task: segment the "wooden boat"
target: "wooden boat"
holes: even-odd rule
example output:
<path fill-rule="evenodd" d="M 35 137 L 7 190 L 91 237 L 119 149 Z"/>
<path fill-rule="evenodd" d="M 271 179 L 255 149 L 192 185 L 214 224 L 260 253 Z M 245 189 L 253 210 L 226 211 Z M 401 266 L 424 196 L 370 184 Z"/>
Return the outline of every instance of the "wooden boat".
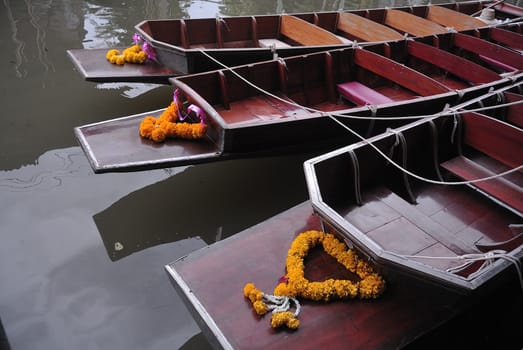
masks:
<path fill-rule="evenodd" d="M 381 266 L 413 275 L 461 292 L 477 290 L 489 285 L 504 272 L 516 277 L 514 265 L 523 258 L 523 233 L 521 225 L 523 213 L 523 124 L 521 119 L 522 105 L 510 106 L 504 122 L 477 112 L 464 112 L 417 121 L 366 140 L 339 149 L 307 161 L 304 166 L 311 200 L 314 209 L 326 223 L 364 254 Z M 522 94 L 508 92 L 505 98 L 509 101 L 523 101 Z M 490 177 L 490 180 L 458 185 L 444 184 L 458 180 L 468 182 Z M 494 176 L 511 169 L 517 170 L 503 177 Z M 398 167 L 394 166 L 384 156 L 388 156 Z"/>
<path fill-rule="evenodd" d="M 194 19 L 144 20 L 136 26 L 137 33 L 154 48 L 158 58 L 149 61 L 144 65 L 114 66 L 104 60 L 106 49 L 68 50 L 69 56 L 80 72 L 89 81 L 141 81 L 166 82 L 168 77 L 222 68 L 215 61 L 208 59 L 207 54 L 228 66 L 234 66 L 271 59 L 276 56 L 286 57 L 354 45 L 355 43 L 400 40 L 406 35 L 417 37 L 445 33 L 451 30 L 468 30 L 477 35 L 479 30 L 492 26 L 472 16 L 491 5 L 496 17 L 501 21 L 523 15 L 523 9 L 508 4 L 474 1 L 447 4 L 346 11 L 254 16 L 241 16 Z M 521 26 L 515 23 L 512 27 L 512 42 L 521 41 Z"/>
<path fill-rule="evenodd" d="M 348 48 L 270 61 L 176 78 L 170 81 L 184 99 L 184 105 L 193 104 L 204 110 L 208 127 L 205 139 L 195 140 L 170 139 L 160 145 L 138 136 L 139 125 L 146 115 L 159 115 L 162 110 L 86 125 L 75 129 L 75 133 L 96 172 L 138 170 L 198 163 L 233 158 L 333 148 L 357 139 L 336 123 L 348 126 L 360 134 L 369 136 L 405 123 L 411 120 L 376 119 L 372 117 L 427 115 L 440 112 L 447 105 L 454 105 L 485 93 L 493 88 L 512 83 L 522 78 L 518 70 L 523 69 L 523 56 L 483 40 L 458 33 L 448 33 L 434 37 L 379 44 L 364 48 Z M 502 73 L 481 66 L 486 60 Z M 440 48 L 431 45 L 439 42 Z M 337 122 L 332 117 L 335 113 Z"/>
<path fill-rule="evenodd" d="M 301 300 L 300 327 L 296 332 L 270 330 L 269 314 L 262 318 L 254 314 L 248 301 L 243 300 L 242 291 L 244 284 L 251 282 L 266 292 L 272 292 L 279 277 L 285 273 L 285 259 L 291 243 L 298 233 L 309 230 L 321 230 L 318 216 L 313 213 L 310 202 L 306 201 L 230 237 L 195 251 L 165 266 L 169 278 L 211 345 L 216 349 L 347 349 L 349 343 L 351 349 L 432 349 L 455 348 L 498 348 L 501 340 L 505 348 L 518 349 L 523 343 L 520 327 L 523 317 L 520 311 L 523 300 L 517 281 L 513 279 L 501 280 L 489 292 L 464 295 L 403 274 L 391 274 L 387 276 L 387 290 L 376 300 L 353 300 L 324 303 Z M 353 278 L 332 258 L 319 249 L 309 254 L 305 271 L 306 278 L 313 281 L 322 281 L 326 278 Z M 486 319 L 497 319 L 494 328 Z M 498 316 L 503 309 L 503 317 Z M 470 337 L 463 334 L 475 334 Z"/>

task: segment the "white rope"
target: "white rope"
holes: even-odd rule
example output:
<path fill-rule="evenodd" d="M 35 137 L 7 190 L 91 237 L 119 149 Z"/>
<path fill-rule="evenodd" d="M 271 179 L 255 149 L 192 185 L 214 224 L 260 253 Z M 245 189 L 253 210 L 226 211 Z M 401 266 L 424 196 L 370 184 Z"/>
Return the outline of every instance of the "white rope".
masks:
<path fill-rule="evenodd" d="M 331 117 L 335 116 L 336 117 L 353 119 L 366 120 L 374 119 L 377 120 L 406 120 L 415 119 L 434 118 L 440 116 L 450 115 L 455 113 L 454 109 L 462 109 L 468 106 L 476 103 L 484 99 L 521 85 L 523 81 L 515 82 L 508 86 L 502 87 L 497 90 L 492 90 L 485 94 L 457 105 L 453 107 L 431 115 L 423 115 L 399 117 L 390 116 L 384 117 L 370 117 L 351 115 L 347 114 L 333 113 L 327 114 L 323 111 L 301 105 L 295 102 L 280 97 L 258 86 L 239 74 L 232 68 L 217 60 L 202 49 L 199 49 L 199 52 L 225 69 L 229 71 L 241 80 L 258 91 L 279 101 L 312 113 L 317 113 Z M 523 100 L 510 103 L 500 104 L 493 107 L 485 107 L 485 110 L 523 103 Z M 523 77 L 523 73 L 520 73 L 513 77 L 514 81 L 519 77 Z M 285 67 L 285 62 L 283 58 L 280 57 L 276 59 L 281 62 Z M 473 109 L 472 111 L 482 111 L 483 108 Z M 372 105 L 367 105 L 368 108 L 376 107 Z"/>
<path fill-rule="evenodd" d="M 301 308 L 299 301 L 295 298 L 286 296 L 278 296 L 262 293 L 262 301 L 264 301 L 270 311 L 271 309 L 273 314 L 278 312 L 282 312 L 290 310 L 292 306 L 291 302 L 294 303 L 295 309 L 294 316 L 296 317 L 299 315 Z"/>
<path fill-rule="evenodd" d="M 433 180 L 418 175 L 404 168 L 400 165 L 396 163 L 368 140 L 363 137 L 336 119 L 334 117 L 333 120 L 346 129 L 361 140 L 371 147 L 387 161 L 395 167 L 401 171 L 421 181 L 433 184 L 444 185 L 464 185 L 471 184 L 494 179 L 505 176 L 509 174 L 514 173 L 523 169 L 523 164 L 509 170 L 490 176 L 476 179 L 472 180 L 462 181 L 453 181 L 453 182 Z"/>
<path fill-rule="evenodd" d="M 493 250 L 485 253 L 476 253 L 453 256 L 434 256 L 412 255 L 405 255 L 392 252 L 388 252 L 394 255 L 405 258 L 433 259 L 438 260 L 464 260 L 465 262 L 460 265 L 446 269 L 446 272 L 455 273 L 461 271 L 472 264 L 477 261 L 484 261 L 484 263 L 475 271 L 468 276 L 468 278 L 474 278 L 483 273 L 484 269 L 492 264 L 498 258 L 506 260 L 513 264 L 516 269 L 522 291 L 523 289 L 523 275 L 521 263 L 519 259 L 509 254 L 504 250 Z"/>
<path fill-rule="evenodd" d="M 220 65 L 246 83 L 259 91 L 269 96 L 291 105 L 295 106 L 304 110 L 319 113 L 323 116 L 326 116 L 344 128 L 363 142 L 370 146 L 388 162 L 401 171 L 421 181 L 433 184 L 442 185 L 465 185 L 477 183 L 494 179 L 519 171 L 523 169 L 523 164 L 509 170 L 491 176 L 470 180 L 449 182 L 429 179 L 416 174 L 404 168 L 395 162 L 367 139 L 356 132 L 349 127 L 338 120 L 333 116 L 342 117 L 349 117 L 357 119 L 364 119 L 369 120 L 372 118 L 364 117 L 360 117 L 328 113 L 300 105 L 294 102 L 283 99 L 265 90 L 251 82 L 242 76 L 233 69 L 220 62 L 201 49 L 200 50 L 201 53 Z M 485 94 L 473 99 L 455 106 L 451 107 L 446 106 L 444 110 L 438 113 L 432 115 L 412 117 L 400 117 L 374 118 L 377 119 L 391 120 L 406 119 L 421 119 L 428 118 L 432 119 L 446 115 L 453 115 L 466 106 L 476 103 L 485 98 L 490 97 L 504 91 L 512 88 L 521 84 L 523 82 L 518 82 L 501 88 L 497 90 L 492 90 Z"/>

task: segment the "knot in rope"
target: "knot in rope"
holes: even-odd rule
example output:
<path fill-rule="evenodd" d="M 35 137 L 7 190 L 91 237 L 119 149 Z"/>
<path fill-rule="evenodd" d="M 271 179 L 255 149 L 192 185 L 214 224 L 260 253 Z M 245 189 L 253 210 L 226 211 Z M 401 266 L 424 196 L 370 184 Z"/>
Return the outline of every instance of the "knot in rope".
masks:
<path fill-rule="evenodd" d="M 265 314 L 270 310 L 272 314 L 271 325 L 274 328 L 285 326 L 294 330 L 298 328 L 300 323 L 297 317 L 299 315 L 301 308 L 299 301 L 294 297 L 274 295 L 267 294 L 257 289 L 252 283 L 247 283 L 244 288 L 244 294 L 251 302 L 256 313 L 261 316 Z M 294 305 L 295 312 L 290 311 Z"/>
<path fill-rule="evenodd" d="M 494 263 L 495 259 L 500 258 L 512 263 L 516 269 L 522 291 L 523 289 L 523 273 L 521 267 L 521 262 L 515 257 L 511 255 L 505 250 L 493 250 L 483 253 L 478 253 L 466 254 L 455 257 L 460 260 L 465 260 L 465 262 L 458 266 L 447 269 L 446 271 L 453 273 L 458 272 L 463 270 L 472 264 L 477 261 L 483 261 L 483 264 L 474 272 L 469 275 L 469 278 L 473 278 L 482 273 L 482 270 Z"/>

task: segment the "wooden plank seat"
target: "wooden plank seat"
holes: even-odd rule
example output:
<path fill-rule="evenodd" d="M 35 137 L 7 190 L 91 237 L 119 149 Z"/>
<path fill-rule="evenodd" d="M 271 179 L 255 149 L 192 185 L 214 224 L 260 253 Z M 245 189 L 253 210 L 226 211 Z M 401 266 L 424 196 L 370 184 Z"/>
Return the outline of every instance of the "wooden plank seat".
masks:
<path fill-rule="evenodd" d="M 400 33 L 386 26 L 361 16 L 355 14 L 344 12 L 340 12 L 338 18 L 337 29 L 345 34 L 352 39 L 369 42 L 390 41 L 399 40 L 403 39 L 403 35 Z"/>
<path fill-rule="evenodd" d="M 504 178 L 500 177 L 491 180 L 478 182 L 471 185 L 490 195 L 511 207 L 514 208 L 523 213 L 523 188 L 516 185 L 512 182 Z M 458 156 L 441 164 L 443 167 L 464 180 L 471 180 L 493 176 L 495 175 L 495 173 L 464 156 Z"/>
<path fill-rule="evenodd" d="M 492 27 L 489 32 L 490 36 L 490 39 L 497 41 L 514 49 L 517 50 L 523 51 L 523 34 L 508 30 L 500 28 Z"/>
<path fill-rule="evenodd" d="M 520 104 L 515 104 L 509 108 L 506 117 L 506 121 L 523 129 L 523 103 L 518 103 Z M 505 98 L 508 103 L 515 102 L 523 100 L 523 95 L 518 94 L 510 92 L 505 92 L 504 95 Z"/>
<path fill-rule="evenodd" d="M 489 57 L 485 55 L 479 55 L 480 59 L 491 66 L 499 69 L 506 72 L 514 72 L 518 70 L 518 69 L 510 65 L 504 63 L 496 59 Z"/>
<path fill-rule="evenodd" d="M 341 97 L 346 99 L 358 105 L 381 104 L 393 102 L 393 100 L 377 91 L 366 86 L 356 81 L 344 82 L 346 83 L 337 84 L 337 88 L 339 93 Z"/>
<path fill-rule="evenodd" d="M 453 33 L 453 43 L 455 46 L 474 53 L 478 55 L 483 60 L 503 70 L 510 71 L 519 70 L 523 70 L 523 60 L 521 54 L 515 51 L 493 43 L 477 38 L 473 36 L 459 33 Z"/>
<path fill-rule="evenodd" d="M 387 57 L 379 55 L 368 50 L 359 49 L 354 51 L 354 63 L 360 67 L 387 79 L 419 96 L 431 96 L 437 94 L 445 93 L 451 91 L 450 88 L 431 78 L 405 65 L 389 59 Z"/>
<path fill-rule="evenodd" d="M 470 112 L 461 114 L 463 125 L 463 144 L 491 158 L 489 164 L 498 162 L 507 167 L 514 168 L 523 165 L 523 129 L 487 117 L 477 113 Z M 523 188 L 521 184 L 523 180 L 523 169 L 508 177 L 498 178 L 469 184 L 474 188 L 497 200 L 518 215 L 523 216 Z M 461 154 L 456 157 L 442 163 L 441 166 L 460 178 L 468 181 L 491 176 L 498 172 L 491 169 L 500 167 L 485 167 L 485 161 L 481 165 L 465 155 Z"/>
<path fill-rule="evenodd" d="M 427 14 L 425 18 L 429 20 L 439 24 L 443 26 L 452 28 L 458 31 L 468 30 L 483 27 L 486 25 L 484 22 L 478 19 L 460 12 L 452 10 L 448 8 L 441 6 L 429 6 Z"/>
<path fill-rule="evenodd" d="M 486 243 L 476 243 L 476 247 L 482 251 L 486 252 L 499 249 L 507 251 L 510 251 L 518 247 L 523 244 L 523 232 L 520 232 L 513 237 L 509 239 L 500 242 Z"/>
<path fill-rule="evenodd" d="M 450 53 L 450 52 L 436 48 L 436 47 L 415 41 L 408 41 L 407 46 L 409 55 L 433 64 L 458 77 L 472 84 L 479 84 L 486 83 L 501 79 L 501 76 L 495 72 L 471 61 Z M 467 69 L 463 69 L 466 65 Z"/>
<path fill-rule="evenodd" d="M 395 29 L 413 36 L 424 36 L 447 33 L 448 31 L 445 27 L 421 17 L 412 14 L 401 10 L 391 9 L 386 10 L 385 24 Z"/>
<path fill-rule="evenodd" d="M 282 15 L 280 25 L 280 34 L 299 45 L 308 46 L 337 45 L 347 44 L 336 35 L 320 27 L 294 16 L 286 15 Z"/>

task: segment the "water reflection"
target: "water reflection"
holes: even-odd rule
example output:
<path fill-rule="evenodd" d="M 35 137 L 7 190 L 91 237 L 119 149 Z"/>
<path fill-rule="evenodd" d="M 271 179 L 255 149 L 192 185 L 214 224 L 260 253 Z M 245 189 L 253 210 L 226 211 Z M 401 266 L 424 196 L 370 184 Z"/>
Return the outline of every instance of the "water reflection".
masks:
<path fill-rule="evenodd" d="M 254 224 L 306 199 L 304 178 L 301 166 L 307 155 L 300 156 L 224 162 L 191 167 L 170 178 L 127 195 L 93 217 L 102 238 L 109 257 L 113 260 L 117 260 L 136 252 L 152 246 L 198 236 L 209 244 L 238 232 Z"/>

